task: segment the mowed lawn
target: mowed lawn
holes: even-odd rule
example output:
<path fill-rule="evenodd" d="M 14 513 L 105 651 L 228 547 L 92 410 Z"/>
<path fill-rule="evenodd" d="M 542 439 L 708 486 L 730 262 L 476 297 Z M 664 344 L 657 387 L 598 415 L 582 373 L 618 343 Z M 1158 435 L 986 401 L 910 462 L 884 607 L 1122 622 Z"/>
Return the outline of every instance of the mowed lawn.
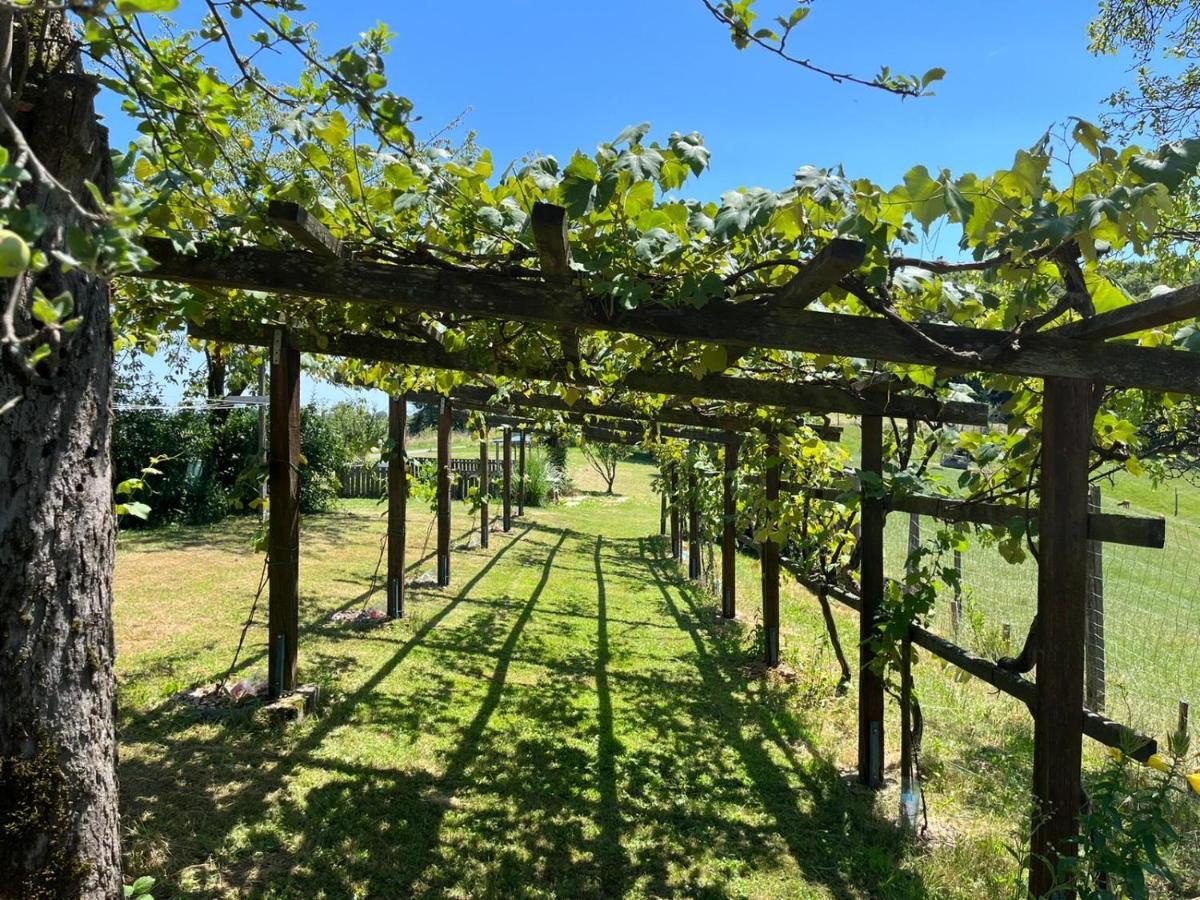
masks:
<path fill-rule="evenodd" d="M 817 605 L 793 585 L 785 585 L 783 603 L 785 672 L 766 676 L 758 664 L 759 575 L 754 560 L 740 560 L 738 623 L 720 621 L 715 597 L 684 580 L 665 554 L 649 464 L 622 463 L 613 498 L 572 458 L 582 496 L 528 514 L 487 550 L 455 550 L 450 588 L 412 587 L 406 619 L 362 631 L 329 620 L 332 612 L 385 604 L 382 590 L 368 596 L 383 531 L 382 506 L 362 500 L 302 523 L 300 678 L 320 683 L 326 699 L 318 715 L 290 728 L 271 728 L 240 712 L 213 719 L 171 700 L 173 693 L 219 679 L 228 668 L 261 571 L 262 558 L 250 550 L 253 522 L 122 535 L 118 557 L 116 617 L 120 687 L 121 782 L 128 874 L 157 876 L 156 897 L 968 897 L 1000 895 L 1015 871 L 1007 849 L 1021 832 L 1028 761 L 1028 716 L 1015 704 L 998 703 L 977 685 L 960 685 L 935 664 L 918 665 L 918 683 L 943 733 L 925 738 L 933 837 L 915 847 L 895 829 L 896 786 L 871 797 L 847 782 L 855 757 L 855 696 L 836 693 L 837 670 Z M 408 550 L 413 576 L 430 569 L 434 543 L 428 509 L 411 509 Z M 236 676 L 265 677 L 263 597 Z M 475 521 L 455 505 L 455 546 L 463 545 Z M 853 660 L 856 623 L 837 610 L 843 643 Z M 893 769 L 898 745 L 893 703 L 887 757 Z"/>

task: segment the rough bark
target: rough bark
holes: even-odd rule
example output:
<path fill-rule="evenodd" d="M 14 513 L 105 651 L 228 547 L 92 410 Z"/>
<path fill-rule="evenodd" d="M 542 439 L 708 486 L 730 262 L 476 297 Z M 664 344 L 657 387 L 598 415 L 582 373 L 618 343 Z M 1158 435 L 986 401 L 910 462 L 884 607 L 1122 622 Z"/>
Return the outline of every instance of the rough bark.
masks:
<path fill-rule="evenodd" d="M 33 331 L 28 310 L 35 285 L 50 298 L 69 291 L 83 325 L 63 339 L 59 352 L 39 365 L 36 379 L 23 378 L 11 363 L 0 364 L 0 398 L 21 397 L 21 402 L 0 417 L 0 669 L 0 897 L 111 897 L 120 895 L 121 878 L 114 722 L 115 689 L 111 583 L 115 533 L 109 453 L 112 347 L 107 284 L 77 271 L 66 275 L 54 267 L 24 282 L 16 321 L 18 335 Z M 49 76 L 35 66 L 18 121 L 34 152 L 63 185 L 82 198 L 85 178 L 106 190 L 111 184 L 106 131 L 98 125 L 92 103 L 97 87 L 68 61 Z M 41 247 L 60 246 L 73 210 L 63 197 L 30 185 L 23 200 L 38 202 L 50 222 Z M 57 16 L 50 33 L 68 28 Z M 6 297 L 11 283 L 0 283 Z"/>

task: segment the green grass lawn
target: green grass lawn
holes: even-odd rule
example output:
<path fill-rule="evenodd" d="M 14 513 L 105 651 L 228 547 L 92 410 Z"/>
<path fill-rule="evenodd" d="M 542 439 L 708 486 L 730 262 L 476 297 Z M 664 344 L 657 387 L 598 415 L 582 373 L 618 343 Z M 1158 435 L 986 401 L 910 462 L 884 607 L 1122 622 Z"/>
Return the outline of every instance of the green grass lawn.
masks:
<path fill-rule="evenodd" d="M 382 506 L 350 500 L 335 514 L 306 517 L 301 535 L 301 680 L 320 682 L 327 701 L 320 713 L 300 725 L 273 729 L 242 713 L 209 719 L 170 700 L 175 692 L 218 679 L 229 665 L 262 565 L 248 547 L 254 523 L 238 519 L 211 529 L 183 528 L 122 535 L 118 555 L 116 622 L 120 687 L 121 781 L 129 874 L 159 877 L 158 897 L 924 897 L 1001 896 L 1015 871 L 1007 850 L 1021 832 L 1031 746 L 1025 710 L 922 660 L 915 676 L 928 719 L 924 761 L 932 826 L 930 839 L 915 847 L 895 829 L 896 789 L 865 796 L 845 780 L 855 758 L 855 698 L 836 693 L 836 668 L 818 608 L 802 590 L 786 584 L 783 599 L 784 674 L 765 676 L 757 664 L 758 574 L 754 560 L 739 560 L 739 621 L 721 622 L 714 597 L 681 578 L 658 535 L 658 506 L 646 463 L 622 463 L 614 497 L 597 496 L 598 482 L 574 452 L 570 461 L 582 495 L 555 506 L 530 510 L 509 535 L 494 535 L 490 550 L 456 550 L 449 589 L 413 588 L 406 619 L 363 631 L 330 622 L 331 612 L 385 603 L 381 592 L 367 596 L 383 533 Z M 408 554 L 414 575 L 432 566 L 431 515 L 410 507 Z M 263 601 L 237 675 L 265 677 Z M 455 545 L 463 543 L 475 521 L 455 505 Z M 855 622 L 840 610 L 835 614 L 849 652 L 853 653 Z M 894 772 L 897 724 L 893 707 L 887 758 Z"/>

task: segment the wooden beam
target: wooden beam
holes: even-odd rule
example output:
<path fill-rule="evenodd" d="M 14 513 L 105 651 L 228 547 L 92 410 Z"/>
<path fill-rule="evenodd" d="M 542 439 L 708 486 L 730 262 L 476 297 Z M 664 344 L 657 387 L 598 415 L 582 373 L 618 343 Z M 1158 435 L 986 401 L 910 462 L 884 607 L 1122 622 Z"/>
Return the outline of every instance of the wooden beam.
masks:
<path fill-rule="evenodd" d="M 920 495 L 887 497 L 885 504 L 887 511 L 913 513 L 945 521 L 997 526 L 1007 526 L 1015 519 L 1026 521 L 1037 520 L 1039 509 L 1017 504 L 999 504 Z M 1146 517 L 1094 512 L 1088 514 L 1087 537 L 1092 541 L 1158 549 L 1165 547 L 1165 519 L 1157 517 Z M 804 494 L 818 500 L 836 501 L 846 493 L 835 488 L 809 488 L 799 483 L 787 482 L 783 488 L 787 491 Z"/>
<path fill-rule="evenodd" d="M 494 388 L 458 387 L 453 390 L 453 400 L 460 407 L 490 412 L 510 407 L 516 409 L 535 409 L 583 416 L 617 418 L 637 422 L 660 423 L 714 429 L 716 433 L 726 430 L 747 431 L 760 431 L 764 423 L 748 416 L 735 416 L 707 414 L 694 409 L 663 407 L 651 415 L 631 405 L 613 402 L 595 404 L 585 401 L 572 404 L 557 394 L 523 394 L 513 393 L 506 396 Z M 817 425 L 812 428 L 823 440 L 840 439 L 841 429 Z M 724 441 L 722 436 L 713 442 Z"/>
<path fill-rule="evenodd" d="M 724 470 L 722 480 L 723 497 L 722 538 L 722 616 L 727 619 L 733 619 L 736 614 L 736 563 L 737 549 L 736 508 L 734 488 L 740 445 L 737 436 L 732 433 L 727 433 L 724 449 Z"/>
<path fill-rule="evenodd" d="M 407 434 L 407 399 L 403 395 L 389 397 L 389 447 L 387 553 L 388 616 L 397 619 L 403 617 L 406 597 L 405 555 L 406 541 L 407 461 L 406 445 Z"/>
<path fill-rule="evenodd" d="M 1088 462 L 1092 431 L 1092 385 L 1084 381 L 1053 378 L 1046 381 L 1044 397 L 1036 644 L 1036 707 L 1034 726 L 1033 790 L 1035 804 L 1030 852 L 1029 894 L 1038 898 L 1062 887 L 1057 880 L 1059 860 L 1076 855 L 1081 783 L 1087 571 Z"/>
<path fill-rule="evenodd" d="M 663 372 L 631 372 L 614 385 L 604 385 L 599 378 L 580 372 L 566 374 L 556 365 L 517 364 L 484 359 L 464 353 L 449 352 L 415 341 L 356 334 L 333 334 L 320 337 L 304 330 L 290 335 L 301 351 L 379 362 L 540 381 L 568 383 L 582 387 L 621 387 L 638 392 L 747 403 L 798 412 L 872 414 L 901 419 L 917 419 L 955 424 L 984 425 L 989 421 L 987 404 L 940 401 L 876 387 L 861 391 L 837 384 L 812 384 L 711 374 L 699 379 L 686 374 Z M 212 319 L 189 323 L 189 332 L 194 338 L 262 346 L 269 345 L 271 326 L 252 322 L 232 322 Z"/>
<path fill-rule="evenodd" d="M 334 258 L 344 258 L 348 256 L 344 245 L 319 220 L 297 204 L 289 201 L 271 200 L 268 206 L 267 218 L 282 228 L 304 248 L 317 254 Z"/>
<path fill-rule="evenodd" d="M 437 585 L 444 587 L 450 584 L 451 509 L 450 502 L 452 411 L 450 401 L 442 398 L 439 404 L 437 435 Z"/>
<path fill-rule="evenodd" d="M 884 540 L 885 508 L 881 500 L 869 496 L 864 492 L 861 502 L 860 577 L 862 603 L 859 620 L 858 781 L 867 787 L 878 788 L 882 786 L 884 769 L 884 685 L 882 677 L 872 669 L 875 655 L 872 649 L 882 609 L 884 584 Z M 862 421 L 861 469 L 865 472 L 875 473 L 882 477 L 882 418 L 867 415 Z"/>
<path fill-rule="evenodd" d="M 1153 328 L 1164 326 L 1200 316 L 1200 284 L 1194 284 L 1084 319 L 1077 320 L 1051 329 L 1046 333 L 1058 336 L 1099 340 L 1127 335 Z"/>
<path fill-rule="evenodd" d="M 913 326 L 924 337 L 960 353 L 973 354 L 970 360 L 941 352 L 882 318 L 796 310 L 781 306 L 714 302 L 700 310 L 653 307 L 621 312 L 611 317 L 569 287 L 494 276 L 490 273 L 323 258 L 310 253 L 295 253 L 252 247 L 233 250 L 206 248 L 193 255 L 178 253 L 170 242 L 147 240 L 147 249 L 158 264 L 153 270 L 128 276 L 215 288 L 245 289 L 367 305 L 390 311 L 397 307 L 626 333 L 655 338 L 689 340 L 825 354 L 1025 376 L 1081 378 L 1117 386 L 1200 394 L 1200 359 L 1189 353 L 1073 339 L 1049 334 L 1026 335 L 1017 340 L 1008 332 L 935 324 Z"/>
<path fill-rule="evenodd" d="M 859 241 L 836 238 L 828 243 L 811 258 L 792 279 L 785 284 L 769 301 L 776 305 L 798 310 L 802 310 L 829 290 L 837 285 L 842 278 L 860 268 L 866 259 L 866 245 Z"/>
<path fill-rule="evenodd" d="M 923 628 L 912 624 L 909 634 L 913 643 L 1004 693 L 1019 700 L 1033 713 L 1037 705 L 1037 691 L 1034 683 Z M 1158 751 L 1156 740 L 1087 708 L 1082 710 L 1085 735 L 1102 744 L 1126 752 L 1136 761 L 1145 762 Z M 861 609 L 861 597 L 838 585 L 824 584 L 808 576 L 795 561 L 784 559 L 781 563 L 794 574 L 798 582 L 814 595 L 820 592 L 857 612 Z M 760 546 L 751 540 L 742 542 L 753 550 Z"/>
<path fill-rule="evenodd" d="M 299 352 L 287 343 L 285 333 L 281 328 L 272 347 L 270 375 L 269 551 L 268 687 L 271 698 L 277 698 L 294 690 L 297 683 L 297 665 L 299 606 L 299 556 L 300 376 L 301 370 Z"/>
<path fill-rule="evenodd" d="M 764 658 L 767 666 L 776 667 L 780 660 L 780 621 L 779 600 L 780 544 L 773 540 L 765 540 L 762 545 L 760 560 L 762 587 L 764 644 Z M 767 515 L 779 515 L 779 491 L 782 461 L 779 456 L 779 440 L 777 434 L 771 433 L 767 437 L 764 481 Z"/>

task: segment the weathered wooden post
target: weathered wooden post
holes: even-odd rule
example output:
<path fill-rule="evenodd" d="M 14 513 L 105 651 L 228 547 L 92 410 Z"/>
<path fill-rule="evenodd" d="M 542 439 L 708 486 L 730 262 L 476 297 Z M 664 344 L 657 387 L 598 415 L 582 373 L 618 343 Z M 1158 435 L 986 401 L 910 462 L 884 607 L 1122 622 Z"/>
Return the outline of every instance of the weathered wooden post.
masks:
<path fill-rule="evenodd" d="M 269 560 L 268 687 L 271 698 L 277 698 L 295 689 L 297 678 L 299 552 L 300 380 L 300 353 L 291 345 L 284 328 L 274 332 L 270 377 Z"/>
<path fill-rule="evenodd" d="M 528 431 L 523 427 L 519 430 L 518 467 L 518 498 L 517 517 L 523 517 L 525 513 L 526 485 L 526 445 L 528 438 Z"/>
<path fill-rule="evenodd" d="M 506 426 L 502 430 L 503 436 L 503 529 L 505 533 L 511 532 L 512 527 L 512 426 Z"/>
<path fill-rule="evenodd" d="M 1086 641 L 1085 660 L 1085 694 L 1087 707 L 1094 711 L 1103 712 L 1106 700 L 1106 658 L 1103 559 L 1103 541 L 1088 541 L 1087 554 L 1088 571 L 1087 575 L 1088 593 L 1085 626 Z M 1099 514 L 1102 510 L 1101 488 L 1097 485 L 1092 485 L 1089 492 L 1089 511 Z"/>
<path fill-rule="evenodd" d="M 480 437 L 480 479 L 479 486 L 480 508 L 480 548 L 489 548 L 490 537 L 489 506 L 488 502 L 490 490 L 488 440 L 488 429 L 486 424 L 481 428 Z"/>
<path fill-rule="evenodd" d="M 671 462 L 670 467 L 669 487 L 670 491 L 670 517 L 671 549 L 673 558 L 679 563 L 682 559 L 682 541 L 680 529 L 680 512 L 678 502 L 678 474 L 676 464 Z"/>
<path fill-rule="evenodd" d="M 257 411 L 257 438 L 258 462 L 261 467 L 269 473 L 269 459 L 267 415 L 267 367 L 265 361 L 260 363 L 257 369 L 259 405 Z M 258 492 L 260 520 L 265 525 L 268 521 L 268 476 L 260 482 Z"/>
<path fill-rule="evenodd" d="M 728 620 L 736 616 L 736 556 L 737 552 L 736 509 L 733 483 L 738 465 L 739 439 L 737 435 L 727 431 L 724 448 L 723 499 L 722 562 L 722 616 Z"/>
<path fill-rule="evenodd" d="M 389 437 L 390 451 L 388 471 L 387 577 L 388 591 L 388 617 L 395 619 L 403 617 L 406 597 L 405 568 L 407 480 L 406 434 L 407 430 L 407 399 L 403 396 L 392 396 L 389 403 Z"/>
<path fill-rule="evenodd" d="M 452 406 L 448 398 L 442 397 L 439 401 L 439 412 L 437 438 L 437 584 L 444 587 L 450 584 L 451 510 L 450 505 Z"/>
<path fill-rule="evenodd" d="M 954 585 L 950 608 L 951 616 L 951 627 L 952 633 L 957 639 L 961 626 L 963 609 L 962 608 L 962 558 L 961 551 L 956 549 L 953 553 L 953 564 L 957 577 Z"/>
<path fill-rule="evenodd" d="M 1036 699 L 1034 734 L 1033 792 L 1035 802 L 1029 882 L 1030 894 L 1041 897 L 1055 887 L 1060 858 L 1075 855 L 1080 801 L 1084 681 L 1085 629 L 1087 598 L 1088 461 L 1092 430 L 1092 385 L 1087 381 L 1057 377 L 1045 378 L 1039 524 Z"/>
<path fill-rule="evenodd" d="M 665 482 L 665 474 L 664 480 L 660 487 L 660 535 L 664 537 L 667 533 L 667 486 Z"/>
<path fill-rule="evenodd" d="M 701 577 L 702 571 L 702 558 L 699 508 L 696 495 L 697 487 L 694 465 L 688 471 L 688 524 L 689 546 L 689 578 L 694 581 L 698 581 Z"/>
<path fill-rule="evenodd" d="M 872 669 L 875 654 L 871 646 L 875 638 L 882 604 L 884 579 L 883 563 L 885 511 L 882 498 L 869 496 L 869 489 L 865 479 L 862 486 L 860 556 L 861 609 L 860 614 L 858 737 L 858 782 L 876 789 L 882 785 L 884 765 L 884 685 L 882 677 Z M 882 417 L 866 414 L 861 420 L 862 441 L 861 466 L 863 475 L 874 474 L 877 479 L 882 477 Z"/>
<path fill-rule="evenodd" d="M 780 626 L 779 599 L 779 570 L 780 544 L 769 538 L 762 541 L 760 557 L 762 585 L 765 662 L 770 667 L 778 666 L 780 658 L 779 630 Z M 764 478 L 765 494 L 768 515 L 777 515 L 778 509 L 781 461 L 779 457 L 779 437 L 773 431 L 767 437 Z"/>

